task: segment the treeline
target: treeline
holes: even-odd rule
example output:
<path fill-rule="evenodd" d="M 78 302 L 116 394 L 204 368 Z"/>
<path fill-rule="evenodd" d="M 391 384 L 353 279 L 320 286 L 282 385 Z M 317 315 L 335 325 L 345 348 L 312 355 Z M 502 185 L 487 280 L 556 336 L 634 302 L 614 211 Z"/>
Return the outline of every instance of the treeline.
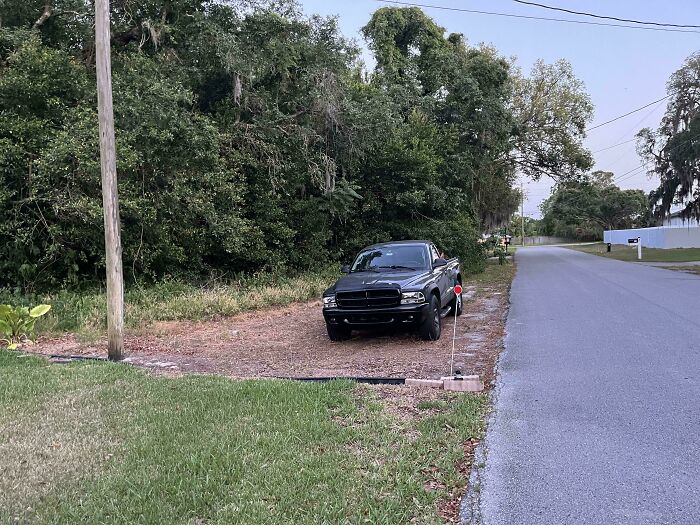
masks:
<path fill-rule="evenodd" d="M 474 272 L 483 264 L 477 239 L 482 229 L 507 220 L 519 201 L 513 186 L 516 169 L 534 178 L 546 175 L 567 178 L 590 167 L 590 156 L 580 145 L 591 110 L 589 99 L 567 63 L 537 64 L 528 78 L 491 48 L 468 46 L 461 35 L 446 33 L 419 9 L 380 8 L 362 30 L 377 63 L 373 73 L 365 72 L 357 44 L 340 35 L 334 18 L 305 17 L 294 2 L 214 2 L 206 0 L 119 0 L 112 2 L 112 59 L 124 265 L 127 279 L 152 280 L 168 275 L 192 279 L 215 272 L 229 274 L 279 268 L 309 269 L 332 260 L 347 260 L 359 247 L 382 240 L 419 237 L 432 238 L 448 253 L 459 255 Z M 36 289 L 102 280 L 103 238 L 95 83 L 92 3 L 84 0 L 4 0 L 0 25 L 0 287 Z"/>
<path fill-rule="evenodd" d="M 648 227 L 655 224 L 649 197 L 641 190 L 633 189 L 623 190 L 614 184 L 614 174 L 610 172 L 596 171 L 577 180 L 564 181 L 556 186 L 551 196 L 541 204 L 542 218 L 530 224 L 531 228 L 536 229 L 538 234 L 587 241 L 602 240 L 604 230 Z"/>

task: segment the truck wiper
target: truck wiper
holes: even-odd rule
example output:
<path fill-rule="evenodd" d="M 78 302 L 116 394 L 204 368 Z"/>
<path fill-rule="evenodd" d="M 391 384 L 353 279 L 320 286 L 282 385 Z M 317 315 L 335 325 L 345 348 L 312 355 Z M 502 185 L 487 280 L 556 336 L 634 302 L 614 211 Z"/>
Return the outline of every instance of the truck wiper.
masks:
<path fill-rule="evenodd" d="M 417 270 L 416 268 L 402 265 L 391 265 L 389 266 L 378 266 L 378 268 L 400 269 L 403 269 L 415 271 Z"/>
<path fill-rule="evenodd" d="M 367 268 L 350 270 L 352 271 L 349 273 L 366 272 L 368 271 L 378 273 L 378 270 L 376 270 L 376 267 L 369 267 Z"/>

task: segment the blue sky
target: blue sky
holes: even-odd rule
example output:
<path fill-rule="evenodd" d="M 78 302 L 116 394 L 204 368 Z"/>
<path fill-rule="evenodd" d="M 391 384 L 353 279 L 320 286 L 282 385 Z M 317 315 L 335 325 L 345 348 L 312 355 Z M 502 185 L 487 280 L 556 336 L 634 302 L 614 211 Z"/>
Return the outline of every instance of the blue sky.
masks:
<path fill-rule="evenodd" d="M 449 32 L 463 33 L 470 44 L 476 45 L 481 42 L 492 44 L 505 56 L 515 56 L 520 67 L 526 72 L 539 57 L 549 63 L 564 57 L 571 63 L 578 77 L 583 80 L 595 106 L 593 126 L 667 95 L 664 87 L 670 75 L 682 65 L 686 57 L 700 49 L 700 33 L 676 33 L 593 26 L 508 18 L 423 8 L 428 14 Z M 544 4 L 607 15 L 641 20 L 700 25 L 700 2 L 696 0 L 676 0 L 664 2 L 653 0 L 540 0 Z M 385 4 L 376 0 L 301 0 L 305 14 L 338 15 L 340 28 L 345 36 L 354 38 L 366 49 L 360 30 L 374 11 Z M 632 139 L 640 128 L 657 126 L 667 103 L 662 102 L 619 121 L 590 132 L 585 144 L 593 151 Z M 417 0 L 415 3 L 548 17 L 595 20 L 518 4 L 510 0 Z M 633 141 L 621 146 L 595 154 L 596 168 L 612 172 L 619 176 L 641 165 Z M 526 181 L 525 215 L 539 216 L 538 205 L 547 196 L 551 182 L 547 180 L 536 183 Z M 622 188 L 640 188 L 647 191 L 657 186 L 657 180 L 647 178 L 643 171 L 619 181 Z"/>

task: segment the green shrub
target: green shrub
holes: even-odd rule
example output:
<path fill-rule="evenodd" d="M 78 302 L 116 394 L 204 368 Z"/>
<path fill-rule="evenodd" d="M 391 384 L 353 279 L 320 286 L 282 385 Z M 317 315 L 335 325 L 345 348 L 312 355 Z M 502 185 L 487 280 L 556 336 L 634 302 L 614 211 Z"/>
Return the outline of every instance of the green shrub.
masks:
<path fill-rule="evenodd" d="M 500 246 L 496 246 L 493 253 L 495 257 L 498 257 L 498 261 L 500 265 L 503 265 L 506 261 L 507 254 L 504 248 Z"/>

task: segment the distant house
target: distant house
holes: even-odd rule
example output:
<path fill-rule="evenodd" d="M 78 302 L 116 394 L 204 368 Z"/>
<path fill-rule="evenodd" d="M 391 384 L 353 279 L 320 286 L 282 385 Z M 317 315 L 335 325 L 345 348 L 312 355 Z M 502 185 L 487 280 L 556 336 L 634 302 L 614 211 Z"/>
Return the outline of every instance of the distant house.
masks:
<path fill-rule="evenodd" d="M 662 227 L 669 228 L 686 227 L 684 228 L 692 227 L 696 227 L 700 226 L 700 222 L 696 219 L 686 219 L 681 216 L 681 212 L 679 211 L 673 213 L 663 220 Z"/>

